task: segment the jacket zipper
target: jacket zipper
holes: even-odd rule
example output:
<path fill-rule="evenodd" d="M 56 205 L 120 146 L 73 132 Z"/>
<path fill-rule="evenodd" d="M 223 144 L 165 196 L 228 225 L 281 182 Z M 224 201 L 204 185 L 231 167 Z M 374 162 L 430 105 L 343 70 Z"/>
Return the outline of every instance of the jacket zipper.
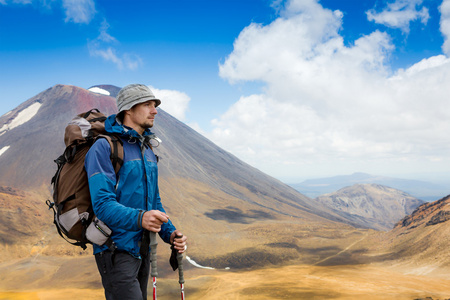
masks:
<path fill-rule="evenodd" d="M 147 212 L 148 210 L 148 179 L 146 171 L 145 153 L 145 145 L 141 142 L 142 143 L 141 148 L 141 155 L 143 166 L 144 175 L 145 183 L 145 205 Z"/>

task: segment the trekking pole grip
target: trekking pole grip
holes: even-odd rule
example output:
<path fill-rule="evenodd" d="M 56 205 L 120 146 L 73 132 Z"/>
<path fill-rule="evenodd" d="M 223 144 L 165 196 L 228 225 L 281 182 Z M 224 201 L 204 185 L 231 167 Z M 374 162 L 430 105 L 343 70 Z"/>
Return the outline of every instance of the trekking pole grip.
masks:
<path fill-rule="evenodd" d="M 182 262 L 183 258 L 183 254 L 181 253 L 177 253 L 178 268 L 179 278 L 179 283 L 182 284 L 185 282 L 184 279 L 183 266 Z"/>
<path fill-rule="evenodd" d="M 156 238 L 156 234 L 157 233 L 150 231 L 150 250 L 151 270 L 151 275 L 152 277 L 156 277 L 158 276 L 157 267 L 157 247 L 158 243 Z"/>

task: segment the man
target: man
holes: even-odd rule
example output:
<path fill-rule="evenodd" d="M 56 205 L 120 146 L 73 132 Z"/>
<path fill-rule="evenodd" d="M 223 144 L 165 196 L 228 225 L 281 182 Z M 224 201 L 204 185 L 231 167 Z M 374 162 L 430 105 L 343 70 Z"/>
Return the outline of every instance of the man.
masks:
<path fill-rule="evenodd" d="M 116 176 L 110 157 L 111 151 L 109 143 L 104 139 L 97 140 L 87 153 L 85 161 L 85 167 L 88 175 L 91 198 L 95 215 L 106 224 L 112 231 L 111 237 L 117 248 L 114 252 L 106 246 L 93 245 L 95 257 L 105 291 L 106 299 L 146 299 L 150 265 L 150 258 L 148 246 L 148 231 L 158 232 L 162 240 L 173 245 L 180 254 L 184 252 L 187 238 L 173 226 L 161 203 L 158 186 L 158 178 L 157 159 L 152 150 L 148 146 L 148 142 L 153 135 L 150 130 L 153 125 L 157 112 L 156 107 L 161 103 L 147 86 L 139 84 L 131 84 L 120 90 L 116 98 L 119 113 L 108 117 L 104 124 L 107 132 L 119 135 L 123 143 L 124 153 L 123 164 Z"/>

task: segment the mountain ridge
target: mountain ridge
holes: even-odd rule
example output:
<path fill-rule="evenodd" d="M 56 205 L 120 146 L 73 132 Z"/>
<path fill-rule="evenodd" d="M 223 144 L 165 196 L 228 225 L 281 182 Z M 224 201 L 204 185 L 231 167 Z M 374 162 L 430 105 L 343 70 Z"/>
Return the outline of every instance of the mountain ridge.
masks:
<path fill-rule="evenodd" d="M 343 188 L 333 193 L 326 194 L 313 199 L 335 210 L 344 217 L 353 220 L 362 227 L 370 228 L 380 230 L 391 230 L 400 219 L 413 212 L 415 208 L 424 203 L 424 202 L 402 191 L 378 184 L 357 184 Z"/>

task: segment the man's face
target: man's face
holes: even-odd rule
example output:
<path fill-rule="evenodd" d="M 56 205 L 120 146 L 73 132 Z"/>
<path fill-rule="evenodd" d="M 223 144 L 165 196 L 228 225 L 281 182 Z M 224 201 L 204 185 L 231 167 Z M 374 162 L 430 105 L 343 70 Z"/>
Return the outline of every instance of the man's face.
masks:
<path fill-rule="evenodd" d="M 134 129 L 141 134 L 147 129 L 153 127 L 155 117 L 157 113 L 156 102 L 152 100 L 145 102 L 141 103 L 134 106 L 128 111 L 127 110 L 128 121 L 125 125 L 129 126 Z"/>

